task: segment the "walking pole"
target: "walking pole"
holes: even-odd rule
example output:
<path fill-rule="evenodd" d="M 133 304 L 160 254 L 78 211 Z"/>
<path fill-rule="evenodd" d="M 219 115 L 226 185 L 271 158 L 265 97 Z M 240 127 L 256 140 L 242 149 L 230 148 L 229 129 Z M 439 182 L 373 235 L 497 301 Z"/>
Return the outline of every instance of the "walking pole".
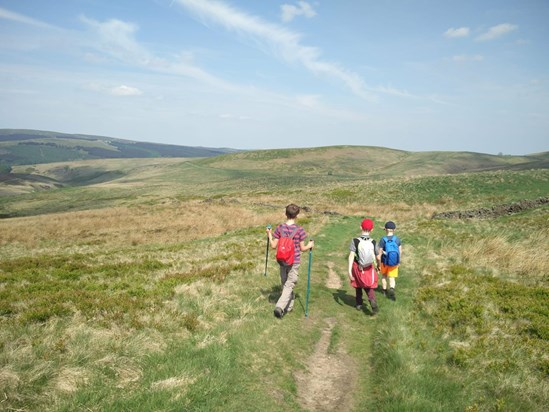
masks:
<path fill-rule="evenodd" d="M 265 269 L 264 276 L 267 276 L 267 266 L 268 262 L 269 244 L 269 237 L 267 236 L 266 254 L 265 265 Z M 270 224 L 265 228 L 270 229 L 271 229 L 271 225 Z"/>
<path fill-rule="evenodd" d="M 309 257 L 308 274 L 307 289 L 306 300 L 306 304 L 305 315 L 307 319 L 308 317 L 308 304 L 310 292 L 310 278 L 312 262 L 312 249 L 309 249 Z M 312 238 L 311 241 L 313 240 Z"/>

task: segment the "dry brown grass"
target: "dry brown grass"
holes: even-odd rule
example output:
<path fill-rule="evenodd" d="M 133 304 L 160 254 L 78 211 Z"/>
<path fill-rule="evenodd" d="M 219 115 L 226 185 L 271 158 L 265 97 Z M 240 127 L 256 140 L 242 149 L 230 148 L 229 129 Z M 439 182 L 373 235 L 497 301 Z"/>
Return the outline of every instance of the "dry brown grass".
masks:
<path fill-rule="evenodd" d="M 32 217 L 16 218 L 0 221 L 0 246 L 16 243 L 28 246 L 35 246 L 43 242 L 58 242 L 64 244 L 106 244 L 126 245 L 174 243 L 196 239 L 207 236 L 216 236 L 228 231 L 246 227 L 261 226 L 270 221 L 279 221 L 282 213 L 270 210 L 253 209 L 240 205 L 215 204 L 195 201 L 187 203 L 152 207 L 144 206 L 132 208 L 120 207 L 87 211 L 62 213 Z"/>
<path fill-rule="evenodd" d="M 507 237 L 502 235 L 485 238 L 473 238 L 457 246 L 448 244 L 440 252 L 449 259 L 457 259 L 475 266 L 489 268 L 502 277 L 517 280 L 525 284 L 537 283 L 545 279 L 549 271 L 549 231 L 546 227 L 525 239 L 510 241 Z M 532 246 L 536 249 L 534 253 Z"/>
<path fill-rule="evenodd" d="M 0 333 L 3 345 L 0 373 L 0 396 L 4 391 L 11 400 L 22 397 L 21 403 L 59 405 L 62 400 L 103 380 L 103 387 L 119 388 L 127 393 L 138 388 L 146 393 L 153 391 L 155 396 L 188 397 L 187 389 L 200 381 L 200 371 L 180 370 L 151 378 L 145 366 L 149 358 L 169 356 L 174 344 L 205 352 L 230 349 L 235 333 L 263 318 L 257 311 L 271 312 L 270 297 L 278 284 L 272 259 L 268 278 L 263 276 L 265 252 L 265 224 L 276 225 L 284 220 L 284 206 L 291 201 L 314 211 L 299 215 L 309 235 L 315 237 L 333 219 L 349 222 L 323 212 L 335 212 L 345 216 L 372 217 L 377 221 L 376 231 L 385 220 L 395 220 L 401 233 L 433 238 L 438 242 L 434 250 L 410 242 L 405 245 L 404 267 L 412 274 L 425 260 L 437 262 L 439 274 L 459 262 L 489 267 L 506 277 L 519 277 L 523 273 L 549 273 L 545 263 L 534 264 L 527 254 L 532 240 L 512 242 L 507 236 L 495 236 L 488 254 L 484 244 L 486 236 L 477 238 L 479 231 L 464 232 L 459 224 L 427 223 L 431 215 L 440 208 L 453 209 L 458 205 L 448 196 L 430 204 L 423 199 L 383 202 L 379 195 L 374 202 L 366 195 L 380 189 L 374 184 L 363 184 L 364 199 L 354 196 L 358 189 L 352 183 L 323 185 L 317 182 L 308 187 L 268 192 L 269 188 L 242 189 L 236 194 L 218 194 L 208 189 L 199 200 L 186 200 L 185 191 L 174 191 L 171 182 L 160 181 L 153 194 L 139 193 L 122 206 L 116 196 L 110 208 L 0 220 L 0 257 L 10 259 L 43 257 L 45 262 L 51 254 L 51 268 L 62 269 L 65 260 L 81 263 L 85 274 L 81 277 L 82 285 L 105 288 L 104 300 L 111 296 L 110 285 L 117 292 L 116 298 L 129 304 L 118 307 L 112 302 L 114 316 L 110 318 L 74 304 L 78 300 L 61 302 L 70 310 L 62 319 L 52 317 L 40 324 L 18 326 L 13 322 L 22 310 L 16 305 L 32 307 L 33 300 L 14 302 L 14 311 L 4 318 L 6 327 Z M 262 329 L 253 329 L 250 346 L 261 347 L 251 355 L 252 370 L 258 377 L 277 374 L 273 368 L 279 354 L 263 343 L 278 334 L 277 325 L 269 323 Z M 320 280 L 331 266 L 322 262 L 322 236 L 319 243 L 315 276 Z M 532 237 L 545 250 L 539 261 L 548 262 L 547 228 Z M 0 284 L 0 292 L 33 283 L 27 279 Z M 131 269 L 118 281 L 116 263 L 127 263 Z M 158 170 L 152 164 L 138 172 L 152 177 Z M 457 243 L 449 241 L 469 234 L 471 242 Z M 98 186 L 124 186 L 123 179 Z M 159 292 L 152 298 L 147 294 L 156 287 Z M 48 271 L 43 271 L 44 283 L 50 280 Z M 161 263 L 149 268 L 142 261 Z M 124 295 L 125 287 L 138 297 Z M 136 185 L 148 186 L 137 178 Z M 115 267 L 104 273 L 110 262 Z M 440 238 L 448 242 L 440 248 Z M 40 380 L 47 381 L 46 387 L 40 385 Z"/>

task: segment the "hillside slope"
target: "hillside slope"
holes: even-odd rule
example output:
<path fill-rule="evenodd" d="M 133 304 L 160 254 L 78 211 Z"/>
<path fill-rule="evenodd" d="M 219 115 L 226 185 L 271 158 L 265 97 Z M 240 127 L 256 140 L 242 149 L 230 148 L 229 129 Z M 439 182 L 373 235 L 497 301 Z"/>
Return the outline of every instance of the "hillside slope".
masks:
<path fill-rule="evenodd" d="M 431 176 L 488 171 L 542 169 L 549 169 L 549 152 L 525 156 L 498 156 L 467 152 L 410 152 L 379 147 L 353 146 L 335 146 L 316 148 L 250 151 L 225 154 L 206 158 L 141 158 L 84 160 L 12 166 L 10 173 L 0 174 L 0 195 L 10 195 L 63 187 L 95 185 L 109 182 L 121 184 L 137 180 L 142 181 L 152 180 L 150 184 L 158 184 L 162 181 L 189 186 L 204 184 L 214 189 L 226 189 L 235 184 L 240 189 L 256 190 L 285 183 L 290 187 L 297 184 L 324 185 L 339 182 L 362 180 L 374 180 L 417 176 Z"/>
<path fill-rule="evenodd" d="M 77 134 L 69 134 L 45 131 L 12 129 L 0 129 L 0 167 L 5 169 L 12 165 L 50 163 L 64 161 L 117 158 L 142 158 L 165 157 L 209 157 L 237 151 L 234 149 L 197 147 L 141 142 L 101 136 L 93 136 Z"/>
<path fill-rule="evenodd" d="M 200 160 L 200 164 L 221 169 L 273 172 L 281 173 L 285 170 L 307 175 L 318 175 L 361 176 L 371 178 L 385 178 L 405 176 L 419 176 L 449 174 L 512 169 L 513 170 L 542 169 L 549 168 L 549 152 L 522 156 L 504 156 L 470 152 L 413 152 L 369 146 L 333 146 L 316 148 L 252 151 L 243 152 L 224 156 Z"/>
<path fill-rule="evenodd" d="M 471 211 L 527 200 L 530 205 L 549 192 L 549 169 L 507 170 L 382 179 L 381 173 L 391 174 L 415 159 L 418 171 L 444 173 L 448 163 L 473 165 L 480 158 L 467 153 L 416 160 L 414 154 L 375 148 L 325 148 L 283 152 L 283 156 L 265 151 L 203 159 L 107 159 L 14 167 L 35 178 L 35 184 L 61 183 L 66 186 L 0 198 L 0 344 L 3 364 L 0 373 L 1 410 L 65 411 L 80 410 L 298 411 L 311 410 L 386 411 L 546 411 L 549 398 L 547 375 L 549 368 L 549 287 L 549 204 L 539 201 L 535 207 L 509 213 L 461 218 Z M 349 240 L 358 234 L 363 217 L 374 219 L 373 239 L 381 238 L 385 221 L 395 220 L 405 249 L 397 283 L 396 302 L 377 292 L 379 313 L 372 317 L 369 304 L 356 311 L 355 292 L 347 280 Z M 303 207 L 298 222 L 315 242 L 314 251 L 303 254 L 294 310 L 281 320 L 274 318 L 273 309 L 282 289 L 274 250 L 266 254 L 265 225 L 284 222 L 284 207 L 291 201 Z M 443 218 L 432 219 L 433 212 L 446 212 Z M 511 162 L 509 167 L 524 167 L 525 163 Z M 374 169 L 372 176 L 360 175 Z"/>

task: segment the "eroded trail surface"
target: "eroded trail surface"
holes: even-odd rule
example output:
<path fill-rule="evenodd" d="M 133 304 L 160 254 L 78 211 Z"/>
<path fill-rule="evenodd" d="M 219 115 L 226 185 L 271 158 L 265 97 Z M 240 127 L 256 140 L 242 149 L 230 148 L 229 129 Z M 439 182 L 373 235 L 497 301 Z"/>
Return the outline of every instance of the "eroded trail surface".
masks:
<path fill-rule="evenodd" d="M 322 328 L 320 338 L 316 344 L 313 352 L 307 360 L 306 369 L 295 374 L 298 400 L 302 408 L 309 411 L 346 411 L 353 410 L 359 375 L 358 364 L 347 352 L 343 341 L 337 337 L 331 338 L 335 331 L 341 332 L 345 327 L 344 319 L 337 319 L 331 316 L 319 319 L 319 327 Z M 328 275 L 323 281 L 325 286 L 334 291 L 340 291 L 346 287 L 342 279 L 346 279 L 346 275 L 342 273 L 345 269 L 344 264 L 339 264 L 333 259 L 342 259 L 339 251 L 319 256 L 318 262 L 325 262 L 322 269 Z M 339 232 L 327 234 L 333 238 L 339 236 Z M 321 316 L 322 310 L 318 310 L 316 314 Z M 323 304 L 328 305 L 333 302 L 325 302 Z M 342 240 L 342 244 L 346 244 L 346 240 Z M 339 229 L 339 225 L 333 227 Z M 348 253 L 345 248 L 344 253 Z"/>
<path fill-rule="evenodd" d="M 314 352 L 308 360 L 307 365 L 307 370 L 296 374 L 298 398 L 302 408 L 312 411 L 352 410 L 352 395 L 356 385 L 356 366 L 351 357 L 340 349 L 333 351 L 335 353 L 328 353 L 332 332 L 336 322 L 335 318 L 326 319 L 327 326 L 322 332 L 321 338 L 317 344 Z"/>
<path fill-rule="evenodd" d="M 340 277 L 334 269 L 335 264 L 333 262 L 329 261 L 327 264 L 328 268 L 328 277 L 326 282 L 326 286 L 331 289 L 341 289 L 342 286 L 342 282 Z"/>

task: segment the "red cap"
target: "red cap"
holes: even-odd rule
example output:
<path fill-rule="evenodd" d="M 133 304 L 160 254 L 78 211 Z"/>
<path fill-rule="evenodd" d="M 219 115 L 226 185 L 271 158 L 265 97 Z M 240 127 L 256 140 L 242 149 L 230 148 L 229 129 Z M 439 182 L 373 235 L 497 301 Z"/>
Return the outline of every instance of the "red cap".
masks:
<path fill-rule="evenodd" d="M 372 220 L 368 219 L 364 219 L 361 224 L 361 226 L 362 230 L 367 231 L 372 231 L 374 227 L 374 223 Z"/>

